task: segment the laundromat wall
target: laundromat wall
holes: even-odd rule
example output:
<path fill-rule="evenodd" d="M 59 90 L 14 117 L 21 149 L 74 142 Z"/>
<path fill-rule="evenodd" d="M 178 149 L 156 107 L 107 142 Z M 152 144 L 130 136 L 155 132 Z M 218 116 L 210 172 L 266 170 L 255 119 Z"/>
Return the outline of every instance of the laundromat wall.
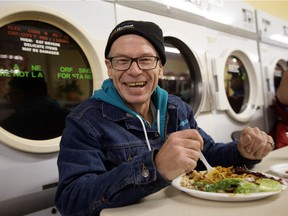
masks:
<path fill-rule="evenodd" d="M 281 78 L 281 69 L 287 70 L 288 44 L 288 31 L 287 2 L 245 1 L 158 0 L 144 1 L 83 0 L 65 1 L 0 1 L 0 122 L 13 112 L 10 102 L 15 97 L 8 92 L 8 83 L 13 78 L 8 74 L 19 72 L 19 78 L 30 75 L 45 83 L 49 95 L 56 99 L 63 110 L 69 111 L 92 94 L 93 90 L 100 88 L 102 82 L 107 76 L 104 60 L 104 48 L 111 29 L 122 20 L 133 19 L 155 21 L 163 30 L 168 60 L 164 68 L 164 76 L 158 84 L 170 92 L 178 95 L 193 107 L 198 124 L 217 141 L 230 142 L 234 131 L 240 130 L 247 125 L 270 131 L 276 118 L 273 106 L 275 91 L 274 80 Z M 0 123 L 0 215 L 59 215 L 54 205 L 54 196 L 58 180 L 57 159 L 63 121 L 49 123 L 43 118 L 37 118 L 34 127 L 41 120 L 41 127 L 57 128 L 51 133 L 41 131 L 37 134 L 11 127 L 21 123 L 9 124 Z M 232 77 L 242 82 L 243 90 L 237 91 L 232 89 Z M 234 108 L 230 99 L 240 92 L 243 97 Z M 272 11 L 274 5 L 277 10 Z"/>
<path fill-rule="evenodd" d="M 265 0 L 260 1 L 258 0 L 244 0 L 246 3 L 251 5 L 255 7 L 255 9 L 264 11 L 269 14 L 280 18 L 286 20 L 288 20 L 287 7 L 288 9 L 288 1 L 286 0 L 277 1 Z"/>

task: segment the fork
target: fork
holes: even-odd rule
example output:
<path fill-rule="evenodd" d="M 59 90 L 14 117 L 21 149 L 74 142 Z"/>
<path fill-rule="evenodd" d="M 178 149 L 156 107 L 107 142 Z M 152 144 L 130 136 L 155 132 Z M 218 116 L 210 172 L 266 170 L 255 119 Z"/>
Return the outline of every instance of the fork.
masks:
<path fill-rule="evenodd" d="M 214 168 L 210 165 L 201 151 L 199 151 L 200 157 L 200 159 L 204 164 L 208 172 L 213 171 L 211 170 L 215 170 L 215 168 Z"/>

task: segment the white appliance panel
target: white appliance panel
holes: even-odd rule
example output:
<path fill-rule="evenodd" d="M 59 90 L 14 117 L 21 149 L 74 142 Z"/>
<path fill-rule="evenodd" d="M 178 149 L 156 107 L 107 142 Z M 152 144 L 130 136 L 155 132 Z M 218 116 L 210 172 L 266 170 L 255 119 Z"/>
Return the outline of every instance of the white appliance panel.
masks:
<path fill-rule="evenodd" d="M 250 5 L 241 1 L 207 1 L 207 5 L 204 8 L 204 16 L 206 19 L 205 25 L 207 28 L 207 34 L 205 35 L 207 42 L 206 60 L 208 73 L 213 96 L 212 97 L 214 106 L 213 111 L 213 117 L 201 116 L 209 122 L 212 133 L 211 134 L 216 141 L 231 141 L 230 134 L 235 131 L 242 130 L 246 125 L 255 126 L 264 129 L 263 110 L 263 102 L 261 70 L 258 52 L 257 41 L 257 34 L 255 13 L 255 9 Z M 224 77 L 226 83 L 227 77 L 227 67 L 226 63 L 229 57 L 234 57 L 244 64 L 249 83 L 247 92 L 249 93 L 244 99 L 242 110 L 236 112 L 231 106 L 226 94 L 228 90 L 226 84 L 224 86 Z"/>
<path fill-rule="evenodd" d="M 236 29 L 240 29 L 246 31 L 256 33 L 256 21 L 254 11 L 254 7 L 242 1 L 224 1 L 226 0 L 219 1 L 215 1 L 211 0 L 213 1 L 208 1 L 208 6 L 206 7 L 205 14 L 206 19 L 210 20 L 214 22 L 223 24 L 232 27 L 234 27 L 236 32 Z"/>
<path fill-rule="evenodd" d="M 263 117 L 263 92 L 260 62 L 258 52 L 257 41 L 252 39 L 232 34 L 233 30 L 231 27 L 230 31 L 224 32 L 208 28 L 206 37 L 207 39 L 207 51 L 206 55 L 207 61 L 207 68 L 210 78 L 213 91 L 213 96 L 215 107 L 214 118 L 210 126 L 215 129 L 213 138 L 219 141 L 231 141 L 230 134 L 235 131 L 242 130 L 246 125 L 258 127 L 263 130 L 265 129 Z M 245 109 L 239 113 L 234 111 L 231 106 L 226 95 L 226 90 L 224 84 L 224 74 L 226 61 L 231 56 L 235 56 L 243 63 L 246 70 L 249 81 L 249 96 L 248 101 L 245 105 Z M 218 131 L 220 127 L 222 131 Z"/>
<path fill-rule="evenodd" d="M 114 6 L 110 3 L 102 1 L 20 1 L 16 2 L 12 1 L 0 1 L 0 27 L 12 22 L 30 19 L 48 23 L 61 29 L 75 39 L 86 55 L 93 72 L 93 85 L 94 89 L 99 88 L 102 82 L 107 76 L 104 61 L 104 50 L 108 36 L 111 30 L 115 25 Z M 0 128 L 1 143 L 0 144 L 0 171 L 1 175 L 0 182 L 0 207 L 2 202 L 12 200 L 15 198 L 43 191 L 43 187 L 52 185 L 58 181 L 57 159 L 59 146 L 60 137 L 58 138 L 43 141 L 27 140 L 9 133 Z"/>
<path fill-rule="evenodd" d="M 258 33 L 260 38 L 260 42 L 266 43 L 285 48 L 288 48 L 288 21 L 272 15 L 260 10 L 256 10 L 257 21 L 258 27 Z"/>
<path fill-rule="evenodd" d="M 269 106 L 273 104 L 273 100 L 275 96 L 274 78 L 274 74 L 275 68 L 277 64 L 280 64 L 284 70 L 287 69 L 288 53 L 288 49 L 263 43 L 260 43 L 259 46 L 260 55 L 262 63 L 263 79 L 265 96 L 264 97 L 265 101 L 265 105 Z"/>
<path fill-rule="evenodd" d="M 274 80 L 275 76 L 275 69 L 278 64 L 282 70 L 288 70 L 287 64 L 288 60 L 288 21 L 272 15 L 260 10 L 256 10 L 257 21 L 258 23 L 259 45 L 259 53 L 261 60 L 263 86 L 265 107 L 265 111 L 264 115 L 266 123 L 266 131 L 271 131 L 277 119 L 277 113 L 273 105 L 275 98 L 275 92 L 276 92 Z"/>

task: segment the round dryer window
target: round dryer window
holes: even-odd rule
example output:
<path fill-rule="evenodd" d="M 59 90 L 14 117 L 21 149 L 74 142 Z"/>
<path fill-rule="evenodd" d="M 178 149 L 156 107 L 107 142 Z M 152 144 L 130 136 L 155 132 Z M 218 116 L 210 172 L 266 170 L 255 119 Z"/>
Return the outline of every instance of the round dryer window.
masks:
<path fill-rule="evenodd" d="M 203 93 L 201 72 L 197 61 L 194 55 L 190 49 L 183 42 L 176 38 L 172 37 L 165 37 L 165 48 L 167 59 L 167 61 L 164 67 L 164 72 L 163 76 L 159 81 L 159 86 L 167 90 L 169 94 L 177 95 L 184 101 L 190 105 L 196 114 L 199 110 Z"/>
<path fill-rule="evenodd" d="M 71 109 L 90 96 L 93 90 L 92 77 L 91 69 L 85 56 L 82 50 L 73 38 L 55 26 L 40 21 L 27 20 L 13 22 L 5 25 L 0 28 L 0 125 L 4 131 L 24 139 L 35 140 L 46 140 L 61 136 L 62 132 L 64 128 L 65 118 Z"/>
<path fill-rule="evenodd" d="M 227 97 L 230 105 L 235 113 L 241 113 L 246 107 L 248 102 L 249 94 L 249 81 L 247 73 L 245 68 L 241 60 L 234 56 L 231 56 L 227 59 L 226 66 L 224 77 L 224 83 Z"/>

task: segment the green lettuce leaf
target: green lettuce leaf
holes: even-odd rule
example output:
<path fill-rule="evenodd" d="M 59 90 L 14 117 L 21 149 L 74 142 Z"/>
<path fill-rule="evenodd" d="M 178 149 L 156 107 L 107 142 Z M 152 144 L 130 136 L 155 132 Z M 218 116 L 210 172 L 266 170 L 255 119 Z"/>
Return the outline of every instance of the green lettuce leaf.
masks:
<path fill-rule="evenodd" d="M 270 179 L 266 178 L 268 179 L 259 179 L 255 182 L 258 184 L 259 184 L 260 191 L 265 192 L 271 192 L 278 191 L 282 189 L 282 186 L 280 182 Z"/>

